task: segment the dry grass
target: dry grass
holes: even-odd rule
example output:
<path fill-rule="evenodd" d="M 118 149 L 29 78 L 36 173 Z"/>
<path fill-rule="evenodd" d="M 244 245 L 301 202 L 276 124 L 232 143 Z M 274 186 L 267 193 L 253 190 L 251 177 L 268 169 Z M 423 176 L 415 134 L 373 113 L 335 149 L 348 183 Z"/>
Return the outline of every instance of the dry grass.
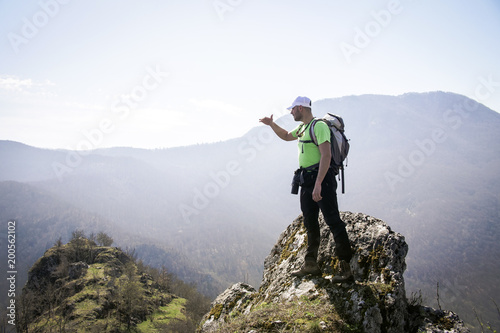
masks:
<path fill-rule="evenodd" d="M 324 302 L 319 299 L 313 300 L 304 298 L 291 302 L 280 304 L 271 304 L 263 303 L 255 308 L 248 314 L 241 316 L 236 315 L 228 319 L 227 322 L 217 331 L 223 333 L 247 332 L 254 330 L 262 332 L 360 332 L 358 328 L 352 327 L 342 320 L 333 306 Z"/>

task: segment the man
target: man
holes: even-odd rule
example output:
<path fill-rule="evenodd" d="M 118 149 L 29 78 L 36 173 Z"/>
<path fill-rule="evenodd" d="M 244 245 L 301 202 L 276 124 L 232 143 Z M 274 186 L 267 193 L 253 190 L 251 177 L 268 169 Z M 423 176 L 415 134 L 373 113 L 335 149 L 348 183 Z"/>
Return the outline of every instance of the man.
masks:
<path fill-rule="evenodd" d="M 310 98 L 298 96 L 289 109 L 295 120 L 303 123 L 290 132 L 282 128 L 273 121 L 273 115 L 259 119 L 262 123 L 271 127 L 277 136 L 286 141 L 291 141 L 299 139 L 298 145 L 299 151 L 299 163 L 300 169 L 296 172 L 300 178 L 300 204 L 303 215 L 308 241 L 304 265 L 298 270 L 291 274 L 295 276 L 303 276 L 308 274 L 317 275 L 322 274 L 317 263 L 317 258 L 320 241 L 320 230 L 318 220 L 320 208 L 326 223 L 332 232 L 335 242 L 335 249 L 340 261 L 340 273 L 333 277 L 333 282 L 344 282 L 354 279 L 349 265 L 352 255 L 352 251 L 344 223 L 340 217 L 336 193 L 337 183 L 335 177 L 335 170 L 330 167 L 331 158 L 330 137 L 330 130 L 324 122 L 320 121 L 315 123 L 314 130 L 317 140 L 317 146 L 310 137 L 309 128 L 314 118 L 312 114 L 311 102 Z"/>

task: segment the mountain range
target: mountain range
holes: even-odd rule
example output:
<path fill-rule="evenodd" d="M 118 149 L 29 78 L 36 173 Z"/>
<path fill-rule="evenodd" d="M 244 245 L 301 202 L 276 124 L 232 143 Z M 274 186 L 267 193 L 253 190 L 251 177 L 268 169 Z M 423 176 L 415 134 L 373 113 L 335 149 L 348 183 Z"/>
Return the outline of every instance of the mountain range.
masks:
<path fill-rule="evenodd" d="M 186 281 L 198 284 L 200 290 L 210 297 L 215 297 L 230 284 L 242 280 L 256 286 L 261 282 L 263 260 L 283 229 L 300 213 L 298 197 L 290 194 L 290 183 L 297 164 L 297 144 L 282 141 L 256 119 L 256 127 L 239 138 L 217 143 L 164 149 L 148 150 L 122 147 L 94 150 L 89 152 L 41 149 L 10 141 L 0 141 L 0 221 L 17 219 L 19 227 L 19 246 L 26 254 L 24 263 L 27 268 L 60 237 L 67 241 L 75 228 L 82 228 L 89 232 L 105 231 L 122 247 L 132 247 L 146 264 L 166 267 Z M 455 311 L 467 322 L 473 322 L 472 309 L 477 309 L 483 320 L 498 324 L 500 320 L 494 302 L 500 301 L 500 263 L 494 259 L 499 253 L 500 186 L 500 114 L 464 96 L 443 92 L 411 93 L 398 96 L 363 95 L 321 100 L 313 103 L 313 115 L 320 117 L 329 112 L 343 116 L 351 147 L 345 172 L 346 194 L 338 194 L 340 210 L 361 212 L 384 220 L 396 231 L 405 236 L 409 249 L 405 279 L 407 293 L 421 290 L 428 303 L 437 303 L 436 294 L 447 309 Z M 297 125 L 289 114 L 276 121 L 289 131 Z"/>

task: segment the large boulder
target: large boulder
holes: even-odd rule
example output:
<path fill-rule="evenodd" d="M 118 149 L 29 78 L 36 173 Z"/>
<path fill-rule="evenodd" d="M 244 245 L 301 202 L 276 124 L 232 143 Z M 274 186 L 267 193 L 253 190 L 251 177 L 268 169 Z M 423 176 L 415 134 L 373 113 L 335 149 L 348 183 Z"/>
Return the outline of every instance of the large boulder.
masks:
<path fill-rule="evenodd" d="M 299 216 L 281 235 L 264 262 L 263 280 L 258 291 L 248 285 L 239 283 L 229 288 L 213 301 L 211 311 L 205 315 L 200 326 L 200 332 L 209 332 L 238 330 L 259 332 L 282 331 L 295 331 L 318 330 L 329 332 L 347 330 L 375 333 L 380 331 L 388 333 L 421 331 L 434 332 L 467 332 L 463 324 L 455 314 L 445 311 L 439 311 L 425 307 L 413 301 L 409 303 L 406 296 L 403 274 L 406 268 L 405 258 L 409 248 L 403 236 L 395 232 L 384 222 L 371 216 L 357 213 L 343 212 L 341 215 L 347 229 L 354 253 L 350 264 L 356 279 L 351 283 L 332 283 L 331 278 L 337 273 L 339 261 L 335 253 L 333 237 L 320 215 L 321 241 L 318 257 L 318 263 L 322 271 L 322 276 L 295 277 L 290 274 L 303 264 L 307 243 L 307 235 L 303 223 L 303 217 Z"/>

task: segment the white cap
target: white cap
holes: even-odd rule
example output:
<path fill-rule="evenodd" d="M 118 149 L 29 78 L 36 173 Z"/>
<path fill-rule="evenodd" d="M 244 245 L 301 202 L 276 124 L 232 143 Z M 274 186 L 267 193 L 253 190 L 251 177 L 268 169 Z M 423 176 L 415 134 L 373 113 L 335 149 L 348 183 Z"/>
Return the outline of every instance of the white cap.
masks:
<path fill-rule="evenodd" d="M 294 101 L 292 105 L 286 109 L 291 110 L 293 107 L 298 106 L 302 106 L 310 108 L 312 108 L 311 101 L 308 97 L 306 97 L 298 96 Z"/>

